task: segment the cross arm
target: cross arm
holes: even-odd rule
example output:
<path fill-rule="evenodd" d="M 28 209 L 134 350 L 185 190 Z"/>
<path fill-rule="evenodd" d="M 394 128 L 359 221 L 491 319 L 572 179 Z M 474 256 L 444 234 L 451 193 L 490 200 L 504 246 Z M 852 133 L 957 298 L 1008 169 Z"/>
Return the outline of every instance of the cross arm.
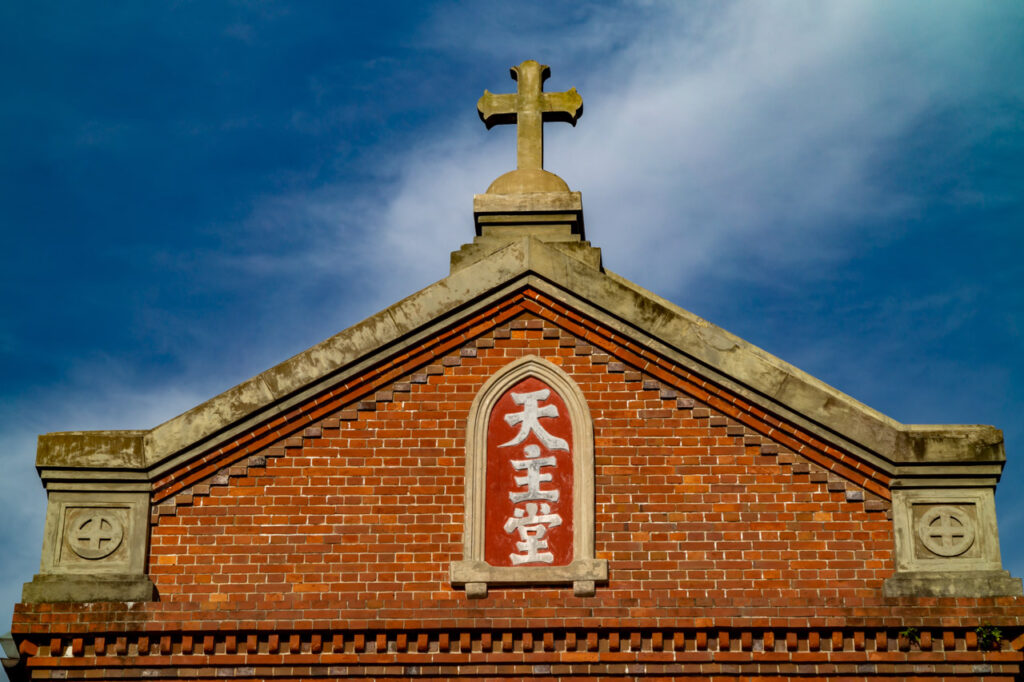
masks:
<path fill-rule="evenodd" d="M 578 118 L 582 115 L 583 105 L 582 98 L 574 87 L 564 92 L 541 93 L 541 105 L 543 120 L 550 121 L 568 122 L 574 126 Z"/>
<path fill-rule="evenodd" d="M 516 122 L 516 110 L 517 94 L 495 94 L 486 90 L 478 102 L 478 112 L 487 129 L 500 124 L 511 124 Z"/>

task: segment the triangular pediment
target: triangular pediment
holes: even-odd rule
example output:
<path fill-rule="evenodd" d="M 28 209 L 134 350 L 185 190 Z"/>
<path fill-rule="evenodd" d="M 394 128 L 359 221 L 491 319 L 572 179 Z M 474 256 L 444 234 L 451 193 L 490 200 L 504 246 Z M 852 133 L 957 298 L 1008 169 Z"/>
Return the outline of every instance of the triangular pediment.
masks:
<path fill-rule="evenodd" d="M 632 429 L 623 424 L 645 423 L 651 430 L 685 434 L 651 447 L 671 467 L 690 466 L 694 471 L 721 466 L 727 480 L 741 467 L 747 470 L 742 487 L 755 495 L 760 485 L 792 487 L 795 494 L 809 496 L 803 512 L 837 505 L 844 513 L 887 512 L 890 478 L 883 472 L 864 466 L 846 453 L 773 416 L 734 393 L 713 384 L 529 285 L 500 297 L 431 340 L 326 390 L 273 421 L 271 427 L 261 426 L 227 445 L 179 465 L 154 480 L 153 523 L 243 478 L 247 487 L 267 477 L 268 460 L 280 460 L 287 471 L 296 470 L 291 457 L 307 458 L 307 449 L 317 450 L 346 434 L 373 433 L 385 427 L 396 409 L 422 415 L 429 435 L 436 416 L 432 414 L 440 386 L 462 385 L 465 404 L 486 383 L 481 376 L 500 369 L 505 360 L 533 349 L 539 361 L 556 363 L 577 378 L 584 395 L 596 404 L 615 403 L 621 407 L 614 424 L 597 423 L 594 434 L 602 475 L 627 478 L 634 467 L 625 460 L 653 455 L 616 442 Z M 704 475 L 699 485 L 682 473 L 670 481 L 687 495 L 714 479 Z M 466 410 L 453 408 L 461 416 L 455 432 L 465 431 Z M 707 447 L 708 439 L 720 444 L 721 453 Z M 451 439 L 452 433 L 437 437 L 439 443 Z"/>
<path fill-rule="evenodd" d="M 902 478 L 970 476 L 985 484 L 996 481 L 1004 462 L 1001 434 L 991 427 L 902 425 L 753 345 L 557 245 L 525 236 L 513 239 L 447 277 L 342 332 L 149 431 L 51 434 L 41 437 L 38 464 L 45 478 L 60 479 L 67 468 L 117 469 L 156 481 L 196 458 L 205 458 L 242 438 L 261 434 L 261 442 L 271 442 L 304 404 L 327 405 L 326 395 L 346 395 L 350 401 L 361 399 L 402 377 L 392 368 L 397 360 L 427 351 L 444 352 L 494 322 L 494 308 L 527 290 L 561 308 L 565 319 L 577 319 L 601 328 L 607 341 L 624 349 L 634 367 L 667 384 L 670 377 L 650 358 L 656 358 L 693 376 L 694 386 L 714 386 L 742 402 L 844 453 L 852 470 L 876 474 L 889 485 Z"/>

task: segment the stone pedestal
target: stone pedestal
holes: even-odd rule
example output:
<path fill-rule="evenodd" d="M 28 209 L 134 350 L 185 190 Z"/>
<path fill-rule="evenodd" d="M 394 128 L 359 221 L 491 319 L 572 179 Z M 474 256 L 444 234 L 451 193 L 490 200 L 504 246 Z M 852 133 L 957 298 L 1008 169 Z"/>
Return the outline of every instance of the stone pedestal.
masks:
<path fill-rule="evenodd" d="M 1022 581 L 1002 569 L 993 490 L 989 488 L 950 488 L 897 489 L 893 491 L 893 521 L 895 533 L 896 573 L 885 582 L 883 589 L 885 596 L 985 597 L 1022 595 Z"/>

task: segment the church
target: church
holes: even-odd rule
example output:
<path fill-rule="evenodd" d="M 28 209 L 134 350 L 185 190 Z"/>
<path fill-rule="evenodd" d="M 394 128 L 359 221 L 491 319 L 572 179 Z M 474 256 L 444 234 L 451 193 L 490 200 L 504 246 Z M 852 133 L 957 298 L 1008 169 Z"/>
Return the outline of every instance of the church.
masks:
<path fill-rule="evenodd" d="M 473 198 L 475 236 L 452 254 L 448 277 L 155 428 L 40 435 L 36 464 L 48 497 L 40 570 L 25 586 L 5 647 L 9 679 L 345 680 L 554 679 L 593 680 L 1024 680 L 1024 600 L 1021 582 L 1002 567 L 993 494 L 1005 462 L 1002 433 L 989 425 L 902 425 L 770 354 L 606 269 L 600 250 L 586 239 L 582 195 L 543 167 L 543 124 L 578 121 L 584 104 L 576 90 L 544 92 L 549 67 L 529 60 L 511 69 L 517 92 L 482 95 L 477 106 L 485 126 L 516 125 L 518 165 Z"/>

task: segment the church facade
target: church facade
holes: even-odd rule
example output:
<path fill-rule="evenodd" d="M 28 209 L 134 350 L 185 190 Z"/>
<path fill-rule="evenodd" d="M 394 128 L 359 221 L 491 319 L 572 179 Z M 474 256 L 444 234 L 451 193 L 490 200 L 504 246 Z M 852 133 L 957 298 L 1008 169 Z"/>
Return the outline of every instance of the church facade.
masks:
<path fill-rule="evenodd" d="M 41 566 L 16 607 L 6 669 L 11 679 L 351 679 L 1020 680 L 1024 658 L 1024 603 L 1020 581 L 1002 569 L 993 496 L 1005 459 L 1001 432 L 989 426 L 903 425 L 604 268 L 600 251 L 586 242 L 581 195 L 542 167 L 544 121 L 576 121 L 583 108 L 577 92 L 544 93 L 548 68 L 530 60 L 514 68 L 516 94 L 485 94 L 477 107 L 485 124 L 517 123 L 519 166 L 474 199 L 475 238 L 453 254 L 447 278 L 152 430 L 50 433 L 40 437 L 37 464 L 49 498 Z"/>

